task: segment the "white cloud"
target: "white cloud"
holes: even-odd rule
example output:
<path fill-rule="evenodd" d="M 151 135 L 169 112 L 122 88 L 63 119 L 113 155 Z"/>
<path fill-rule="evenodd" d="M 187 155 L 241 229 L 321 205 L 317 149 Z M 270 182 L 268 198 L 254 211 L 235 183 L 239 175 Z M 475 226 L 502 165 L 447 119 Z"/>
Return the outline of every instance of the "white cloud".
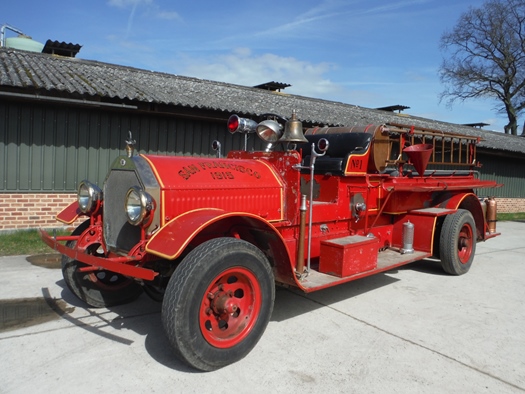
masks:
<path fill-rule="evenodd" d="M 293 85 L 288 89 L 290 93 L 313 97 L 323 97 L 332 96 L 341 92 L 341 87 L 328 79 L 325 75 L 336 67 L 328 62 L 312 63 L 291 57 L 284 57 L 269 53 L 254 56 L 249 48 L 237 48 L 229 54 L 217 56 L 206 60 L 201 59 L 185 58 L 185 68 L 180 71 L 181 74 L 200 78 L 242 85 L 251 86 L 271 81 L 287 83 Z"/>
<path fill-rule="evenodd" d="M 394 2 L 379 6 L 371 8 L 362 13 L 367 14 L 378 14 L 389 13 L 399 9 L 410 8 L 416 5 L 425 4 L 432 1 L 430 0 L 409 0 L 405 1 Z"/>
<path fill-rule="evenodd" d="M 108 5 L 119 8 L 125 9 L 130 8 L 133 12 L 140 6 L 146 7 L 149 15 L 159 19 L 170 20 L 181 20 L 181 16 L 178 12 L 166 10 L 160 7 L 152 0 L 108 0 Z"/>
<path fill-rule="evenodd" d="M 153 0 L 109 0 L 108 3 L 111 6 L 122 8 L 135 7 L 139 5 L 145 5 L 152 4 Z"/>
<path fill-rule="evenodd" d="M 179 14 L 177 12 L 173 11 L 159 11 L 156 13 L 156 17 L 167 20 L 181 20 L 181 18 Z"/>
<path fill-rule="evenodd" d="M 162 9 L 152 0 L 109 0 L 108 5 L 126 10 L 126 9 L 130 9 L 124 39 L 127 40 L 132 36 L 136 24 L 140 27 L 144 27 L 144 17 L 145 15 L 151 18 L 167 20 L 171 21 L 174 20 L 182 21 L 182 19 L 178 13 L 174 11 L 170 11 Z M 138 21 L 135 22 L 137 11 L 139 9 L 144 9 L 145 11 L 137 16 Z"/>

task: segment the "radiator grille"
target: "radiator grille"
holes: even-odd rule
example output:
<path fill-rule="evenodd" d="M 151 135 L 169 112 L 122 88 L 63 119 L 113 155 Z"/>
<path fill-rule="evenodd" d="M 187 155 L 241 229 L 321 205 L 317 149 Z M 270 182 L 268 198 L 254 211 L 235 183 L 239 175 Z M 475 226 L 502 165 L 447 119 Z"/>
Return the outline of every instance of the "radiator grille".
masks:
<path fill-rule="evenodd" d="M 141 184 L 135 172 L 122 170 L 112 170 L 107 179 L 104 188 L 104 236 L 106 244 L 111 251 L 123 251 L 127 252 L 140 241 L 140 227 L 134 226 L 127 222 L 127 217 L 124 205 L 126 194 L 130 187 L 135 186 L 140 186 Z"/>

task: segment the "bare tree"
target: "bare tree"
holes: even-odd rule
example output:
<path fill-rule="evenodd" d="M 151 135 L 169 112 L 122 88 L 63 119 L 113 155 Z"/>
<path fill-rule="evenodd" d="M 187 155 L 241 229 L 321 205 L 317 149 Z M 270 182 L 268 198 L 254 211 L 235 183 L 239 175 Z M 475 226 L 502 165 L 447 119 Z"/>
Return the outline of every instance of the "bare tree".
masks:
<path fill-rule="evenodd" d="M 507 114 L 509 122 L 505 127 L 505 133 L 517 134 L 518 124 L 518 116 L 525 108 L 525 0 L 489 0 L 479 8 L 471 8 L 460 17 L 455 27 L 450 31 L 443 34 L 441 38 L 441 48 L 445 57 L 440 69 L 440 77 L 446 88 L 441 94 L 441 99 L 447 98 L 450 105 L 455 101 L 476 98 L 488 98 L 497 101 L 496 108 L 498 112 Z"/>

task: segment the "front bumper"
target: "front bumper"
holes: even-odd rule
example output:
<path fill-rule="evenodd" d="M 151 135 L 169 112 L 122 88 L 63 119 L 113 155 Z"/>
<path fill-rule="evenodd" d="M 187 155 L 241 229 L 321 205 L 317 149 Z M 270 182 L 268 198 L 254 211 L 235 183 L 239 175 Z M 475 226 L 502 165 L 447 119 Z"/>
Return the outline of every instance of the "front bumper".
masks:
<path fill-rule="evenodd" d="M 76 249 L 70 248 L 59 242 L 75 240 L 79 238 L 78 236 L 68 236 L 56 237 L 52 236 L 42 229 L 39 230 L 41 239 L 49 246 L 63 255 L 92 267 L 86 267 L 86 270 L 97 269 L 103 269 L 124 275 L 129 277 L 152 281 L 158 274 L 158 273 L 150 269 L 144 268 L 137 265 L 142 259 L 137 256 L 99 257 L 84 253 Z"/>

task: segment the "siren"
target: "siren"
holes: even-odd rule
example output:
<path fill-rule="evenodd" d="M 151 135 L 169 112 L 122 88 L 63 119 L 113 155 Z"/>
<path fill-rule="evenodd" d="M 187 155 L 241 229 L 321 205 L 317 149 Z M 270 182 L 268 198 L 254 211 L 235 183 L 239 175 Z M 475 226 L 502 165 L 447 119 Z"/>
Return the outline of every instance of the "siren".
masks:
<path fill-rule="evenodd" d="M 227 125 L 228 129 L 232 135 L 237 132 L 244 134 L 254 133 L 257 127 L 257 122 L 246 118 L 242 118 L 237 115 L 231 115 L 228 120 Z"/>

